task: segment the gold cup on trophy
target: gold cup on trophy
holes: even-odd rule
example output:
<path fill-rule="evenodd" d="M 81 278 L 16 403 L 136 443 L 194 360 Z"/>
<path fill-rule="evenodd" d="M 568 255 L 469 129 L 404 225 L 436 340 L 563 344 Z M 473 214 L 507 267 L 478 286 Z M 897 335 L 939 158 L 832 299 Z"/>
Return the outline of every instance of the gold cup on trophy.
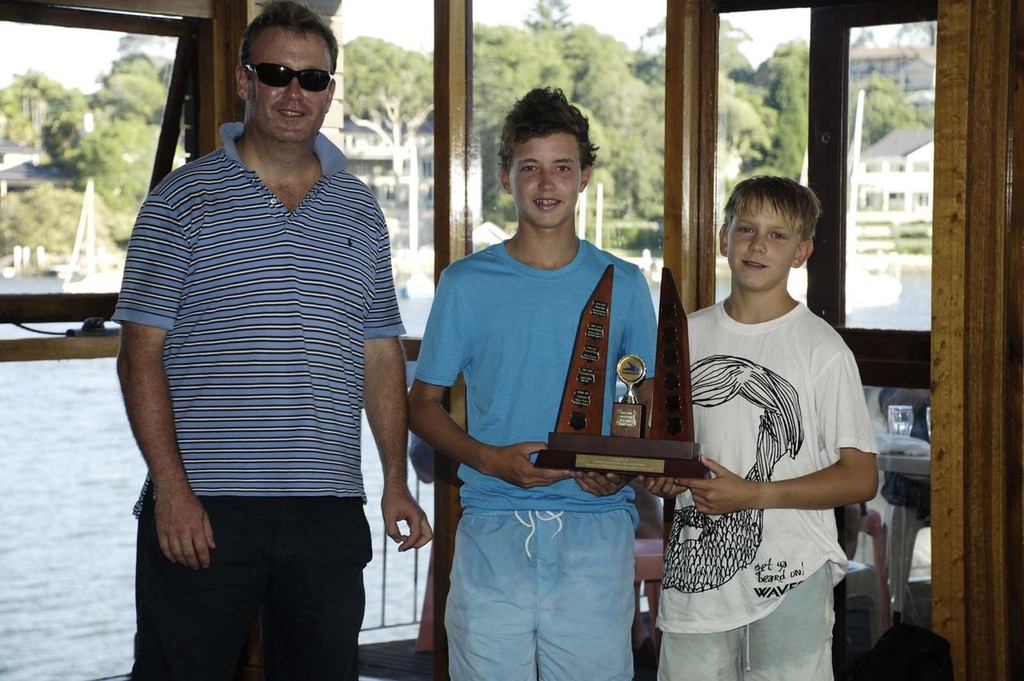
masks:
<path fill-rule="evenodd" d="M 644 429 L 644 405 L 640 404 L 634 388 L 646 377 L 646 366 L 642 358 L 636 355 L 629 354 L 622 357 L 616 364 L 616 374 L 626 387 L 625 393 L 619 402 L 615 403 L 612 408 L 611 435 L 619 437 L 642 438 Z"/>

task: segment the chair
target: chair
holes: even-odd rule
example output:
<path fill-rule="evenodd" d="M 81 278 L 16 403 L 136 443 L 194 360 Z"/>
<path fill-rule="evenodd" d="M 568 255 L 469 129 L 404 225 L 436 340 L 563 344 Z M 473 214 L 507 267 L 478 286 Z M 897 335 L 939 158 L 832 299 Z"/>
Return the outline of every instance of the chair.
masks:
<path fill-rule="evenodd" d="M 891 623 L 885 529 L 880 513 L 875 510 L 869 510 L 861 519 L 859 531 L 871 537 L 873 558 L 873 565 L 864 564 L 850 559 L 846 579 L 846 591 L 847 599 L 859 597 L 867 600 L 869 604 L 869 630 L 872 646 L 876 642 L 884 631 L 888 629 Z"/>
<path fill-rule="evenodd" d="M 656 656 L 660 654 L 660 633 L 656 626 L 664 563 L 664 542 L 659 538 L 635 539 L 635 557 L 636 561 L 635 584 L 642 584 L 647 602 L 651 628 L 651 638 Z"/>

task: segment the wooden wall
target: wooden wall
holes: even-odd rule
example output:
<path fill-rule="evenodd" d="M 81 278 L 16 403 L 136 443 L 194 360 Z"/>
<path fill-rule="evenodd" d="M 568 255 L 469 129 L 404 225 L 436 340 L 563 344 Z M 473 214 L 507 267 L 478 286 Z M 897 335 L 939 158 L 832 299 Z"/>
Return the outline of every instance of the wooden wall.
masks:
<path fill-rule="evenodd" d="M 932 559 L 933 629 L 952 641 L 957 679 L 1023 679 L 1024 673 L 1022 576 L 1024 572 L 1022 522 L 1022 337 L 1021 198 L 1021 155 L 1015 133 L 1022 113 L 1019 0 L 940 0 L 935 131 L 936 202 L 934 212 L 932 307 Z"/>

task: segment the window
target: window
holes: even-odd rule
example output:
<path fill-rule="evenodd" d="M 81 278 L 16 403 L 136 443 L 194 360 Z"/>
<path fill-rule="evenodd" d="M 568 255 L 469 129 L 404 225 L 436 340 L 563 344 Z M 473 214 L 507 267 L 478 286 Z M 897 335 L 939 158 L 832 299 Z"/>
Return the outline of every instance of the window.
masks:
<path fill-rule="evenodd" d="M 722 211 L 731 189 L 744 178 L 761 173 L 778 174 L 806 183 L 808 54 L 810 15 L 807 9 L 776 10 L 726 13 L 720 15 L 718 93 L 718 144 L 715 230 L 721 225 Z M 716 249 L 716 300 L 728 296 L 730 275 L 726 260 Z M 791 272 L 790 291 L 800 301 L 806 300 L 806 269 Z"/>
<path fill-rule="evenodd" d="M 815 252 L 808 265 L 808 306 L 838 328 L 856 355 L 884 457 L 879 457 L 881 492 L 864 510 L 879 510 L 881 519 L 890 528 L 908 516 L 906 499 L 890 488 L 905 483 L 907 471 L 888 467 L 914 464 L 914 490 L 927 495 L 929 450 L 927 434 L 926 413 L 930 370 L 932 109 L 918 105 L 928 97 L 916 97 L 907 90 L 912 81 L 916 92 L 935 77 L 919 74 L 920 63 L 914 60 L 915 80 L 901 77 L 909 50 L 884 50 L 886 36 L 900 45 L 913 40 L 926 54 L 934 54 L 935 21 L 935 5 L 924 2 L 904 2 L 866 6 L 812 10 L 811 115 L 815 130 L 837 130 L 845 144 L 836 145 L 821 137 L 811 140 L 809 178 L 828 208 L 819 229 L 827 229 L 834 237 Z M 886 586 L 906 619 L 930 628 L 930 572 L 925 562 L 911 557 L 918 533 L 907 524 L 905 546 L 888 552 L 891 569 Z M 858 651 L 855 641 L 874 641 L 879 631 L 866 626 L 871 621 L 855 614 L 858 602 L 847 600 L 846 637 L 849 653 Z M 914 404 L 914 437 L 890 432 L 885 415 L 890 404 Z M 871 541 L 863 534 L 859 544 L 849 547 L 864 564 L 872 563 Z M 908 162 L 926 164 L 929 172 L 905 173 Z M 846 101 L 848 116 L 834 103 Z"/>

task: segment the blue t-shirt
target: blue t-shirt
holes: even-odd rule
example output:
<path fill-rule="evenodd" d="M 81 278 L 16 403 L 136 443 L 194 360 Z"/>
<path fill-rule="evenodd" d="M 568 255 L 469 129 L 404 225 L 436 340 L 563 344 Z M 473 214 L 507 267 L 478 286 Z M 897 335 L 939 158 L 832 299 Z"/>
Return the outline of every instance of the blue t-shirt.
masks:
<path fill-rule="evenodd" d="M 525 441 L 546 441 L 555 427 L 582 310 L 609 263 L 614 265 L 607 381 L 605 388 L 604 432 L 608 434 L 615 389 L 615 360 L 625 354 L 640 355 L 650 368 L 654 366 L 656 323 L 650 287 L 638 267 L 582 241 L 575 259 L 558 270 L 537 270 L 512 258 L 501 243 L 452 263 L 441 276 L 425 330 L 415 376 L 423 383 L 450 387 L 463 372 L 467 388 L 468 430 L 475 439 L 498 447 Z M 459 470 L 463 510 L 470 512 L 497 510 L 602 511 L 624 508 L 635 514 L 632 489 L 627 486 L 615 495 L 600 497 L 581 490 L 573 478 L 547 486 L 524 489 L 462 465 Z"/>

